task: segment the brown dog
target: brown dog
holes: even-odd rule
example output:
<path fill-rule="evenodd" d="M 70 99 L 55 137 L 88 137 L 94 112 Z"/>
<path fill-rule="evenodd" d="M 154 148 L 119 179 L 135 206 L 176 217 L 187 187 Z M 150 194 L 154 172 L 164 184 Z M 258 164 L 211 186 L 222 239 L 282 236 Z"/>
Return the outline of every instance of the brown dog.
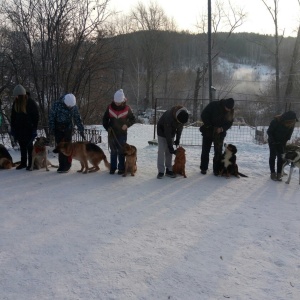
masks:
<path fill-rule="evenodd" d="M 137 171 L 137 163 L 136 165 L 137 159 L 137 150 L 135 146 L 125 143 L 123 147 L 123 152 L 125 156 L 125 171 L 123 175 L 123 177 L 126 177 L 128 172 L 132 173 L 131 174 L 131 176 L 135 176 L 135 172 Z"/>
<path fill-rule="evenodd" d="M 34 168 L 38 170 L 42 168 L 46 168 L 46 171 L 49 171 L 48 165 L 55 168 L 59 167 L 54 165 L 48 160 L 47 155 L 47 150 L 46 146 L 49 146 L 49 139 L 45 137 L 37 137 L 35 142 L 33 146 L 32 157 L 32 162 L 30 170 L 31 172 Z"/>
<path fill-rule="evenodd" d="M 14 164 L 11 156 L 7 149 L 6 149 L 4 145 L 0 144 L 0 168 L 3 169 L 10 169 L 16 164 Z"/>
<path fill-rule="evenodd" d="M 172 168 L 174 173 L 177 174 L 184 176 L 184 178 L 187 178 L 185 171 L 186 158 L 185 153 L 185 149 L 181 146 L 176 149 L 176 154 L 174 164 Z"/>
<path fill-rule="evenodd" d="M 60 142 L 53 151 L 55 154 L 60 152 L 65 155 L 80 161 L 81 169 L 77 171 L 85 174 L 88 172 L 95 172 L 100 170 L 99 165 L 103 159 L 105 165 L 107 169 L 110 169 L 110 164 L 107 160 L 106 156 L 101 148 L 95 144 L 87 142 Z M 93 167 L 89 168 L 87 163 L 90 162 Z"/>

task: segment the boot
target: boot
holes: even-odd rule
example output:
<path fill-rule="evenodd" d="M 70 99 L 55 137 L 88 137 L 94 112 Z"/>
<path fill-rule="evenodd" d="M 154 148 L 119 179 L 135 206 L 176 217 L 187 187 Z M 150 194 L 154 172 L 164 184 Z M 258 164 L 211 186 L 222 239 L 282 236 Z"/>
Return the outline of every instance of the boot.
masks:
<path fill-rule="evenodd" d="M 270 180 L 277 181 L 277 174 L 274 172 L 275 173 L 271 173 L 270 178 L 272 179 Z"/>
<path fill-rule="evenodd" d="M 277 181 L 282 181 L 282 177 L 281 173 L 277 173 Z"/>

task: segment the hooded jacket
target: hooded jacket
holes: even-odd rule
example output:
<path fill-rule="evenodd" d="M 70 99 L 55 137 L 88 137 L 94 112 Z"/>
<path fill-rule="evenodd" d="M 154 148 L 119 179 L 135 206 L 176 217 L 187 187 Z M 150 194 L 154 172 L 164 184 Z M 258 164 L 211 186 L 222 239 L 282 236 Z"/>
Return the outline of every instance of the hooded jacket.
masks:
<path fill-rule="evenodd" d="M 173 140 L 176 134 L 176 140 L 180 140 L 183 129 L 183 124 L 179 122 L 176 118 L 176 112 L 180 109 L 184 107 L 182 106 L 176 106 L 171 108 L 171 109 L 164 112 L 158 121 L 157 126 L 157 134 L 158 136 L 166 138 L 167 144 L 169 149 L 173 149 Z"/>
<path fill-rule="evenodd" d="M 285 145 L 292 135 L 294 130 L 294 126 L 290 127 L 285 125 L 285 122 L 288 121 L 297 120 L 295 112 L 293 115 L 290 111 L 289 111 L 279 116 L 276 116 L 271 122 L 267 131 L 268 137 L 268 142 L 271 144 L 281 144 Z"/>
<path fill-rule="evenodd" d="M 84 130 L 84 128 L 79 112 L 77 105 L 73 106 L 74 107 L 68 108 L 67 106 L 64 102 L 64 97 L 62 97 L 53 103 L 51 110 L 49 114 L 49 128 L 51 133 L 53 134 L 58 128 L 59 124 L 61 125 L 63 124 L 65 128 L 69 130 L 73 130 L 74 123 L 77 127 L 79 132 L 83 134 Z"/>
<path fill-rule="evenodd" d="M 213 101 L 208 104 L 203 110 L 201 114 L 201 118 L 203 122 L 205 127 L 210 128 L 210 126 L 213 132 L 213 128 L 219 128 L 219 127 L 223 128 L 223 132 L 220 133 L 221 136 L 224 137 L 226 136 L 226 131 L 231 128 L 231 127 L 233 123 L 233 119 L 234 109 L 227 111 L 225 110 L 224 99 L 222 99 L 218 101 Z"/>

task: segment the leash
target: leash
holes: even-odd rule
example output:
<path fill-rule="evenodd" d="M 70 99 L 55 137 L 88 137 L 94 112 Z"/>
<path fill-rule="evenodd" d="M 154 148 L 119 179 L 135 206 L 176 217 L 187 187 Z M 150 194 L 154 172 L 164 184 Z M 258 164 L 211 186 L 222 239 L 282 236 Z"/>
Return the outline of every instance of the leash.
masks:
<path fill-rule="evenodd" d="M 122 146 L 117 139 L 116 135 L 114 130 L 110 127 L 108 130 L 108 149 L 109 153 L 111 153 L 110 149 L 111 149 L 110 144 L 113 140 L 118 145 L 121 150 L 122 148 Z"/>

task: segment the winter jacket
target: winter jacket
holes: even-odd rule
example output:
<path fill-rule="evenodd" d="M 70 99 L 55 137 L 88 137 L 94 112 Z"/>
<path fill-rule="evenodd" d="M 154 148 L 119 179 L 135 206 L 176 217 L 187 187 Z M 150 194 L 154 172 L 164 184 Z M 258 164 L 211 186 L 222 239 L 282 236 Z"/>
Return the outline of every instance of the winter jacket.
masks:
<path fill-rule="evenodd" d="M 225 107 L 222 98 L 222 100 L 210 102 L 203 110 L 201 116 L 204 126 L 205 127 L 209 130 L 211 130 L 211 134 L 213 132 L 214 128 L 222 128 L 223 132 L 220 133 L 220 137 L 224 138 L 226 135 L 226 131 L 231 128 L 231 127 L 233 123 L 233 118 L 234 110 L 228 111 L 225 110 Z"/>
<path fill-rule="evenodd" d="M 13 136 L 19 141 L 30 141 L 37 130 L 39 120 L 39 116 L 38 107 L 35 101 L 28 97 L 27 102 L 26 109 L 26 113 L 20 112 L 16 112 L 15 109 L 15 101 L 13 104 L 11 114 L 11 131 Z"/>
<path fill-rule="evenodd" d="M 51 110 L 49 114 L 49 129 L 51 134 L 55 134 L 56 131 L 58 131 L 73 130 L 74 124 L 76 125 L 80 134 L 84 134 L 84 128 L 79 112 L 77 105 L 74 106 L 70 108 L 65 105 L 64 101 L 64 97 L 61 97 L 61 98 L 53 103 Z"/>
<path fill-rule="evenodd" d="M 281 116 L 276 116 L 271 122 L 267 131 L 268 137 L 268 142 L 271 144 L 280 144 L 284 146 L 285 146 L 287 142 L 291 137 L 293 133 L 294 127 L 289 127 L 285 126 L 283 122 L 285 121 L 283 117 Z"/>
<path fill-rule="evenodd" d="M 184 106 L 176 106 L 171 108 L 171 109 L 164 112 L 158 121 L 157 126 L 157 134 L 158 136 L 166 138 L 167 144 L 170 151 L 173 150 L 173 140 L 176 134 L 176 139 L 179 143 L 181 136 L 183 128 L 183 124 L 177 121 L 176 116 L 176 112 Z"/>
<path fill-rule="evenodd" d="M 135 117 L 132 112 L 131 108 L 125 103 L 121 105 L 117 106 L 113 101 L 107 108 L 103 116 L 103 126 L 107 131 L 111 128 L 114 132 L 114 134 L 118 137 L 123 136 L 127 136 L 127 130 L 123 130 L 122 127 L 123 125 L 127 125 L 128 128 L 134 124 L 135 122 Z"/>

